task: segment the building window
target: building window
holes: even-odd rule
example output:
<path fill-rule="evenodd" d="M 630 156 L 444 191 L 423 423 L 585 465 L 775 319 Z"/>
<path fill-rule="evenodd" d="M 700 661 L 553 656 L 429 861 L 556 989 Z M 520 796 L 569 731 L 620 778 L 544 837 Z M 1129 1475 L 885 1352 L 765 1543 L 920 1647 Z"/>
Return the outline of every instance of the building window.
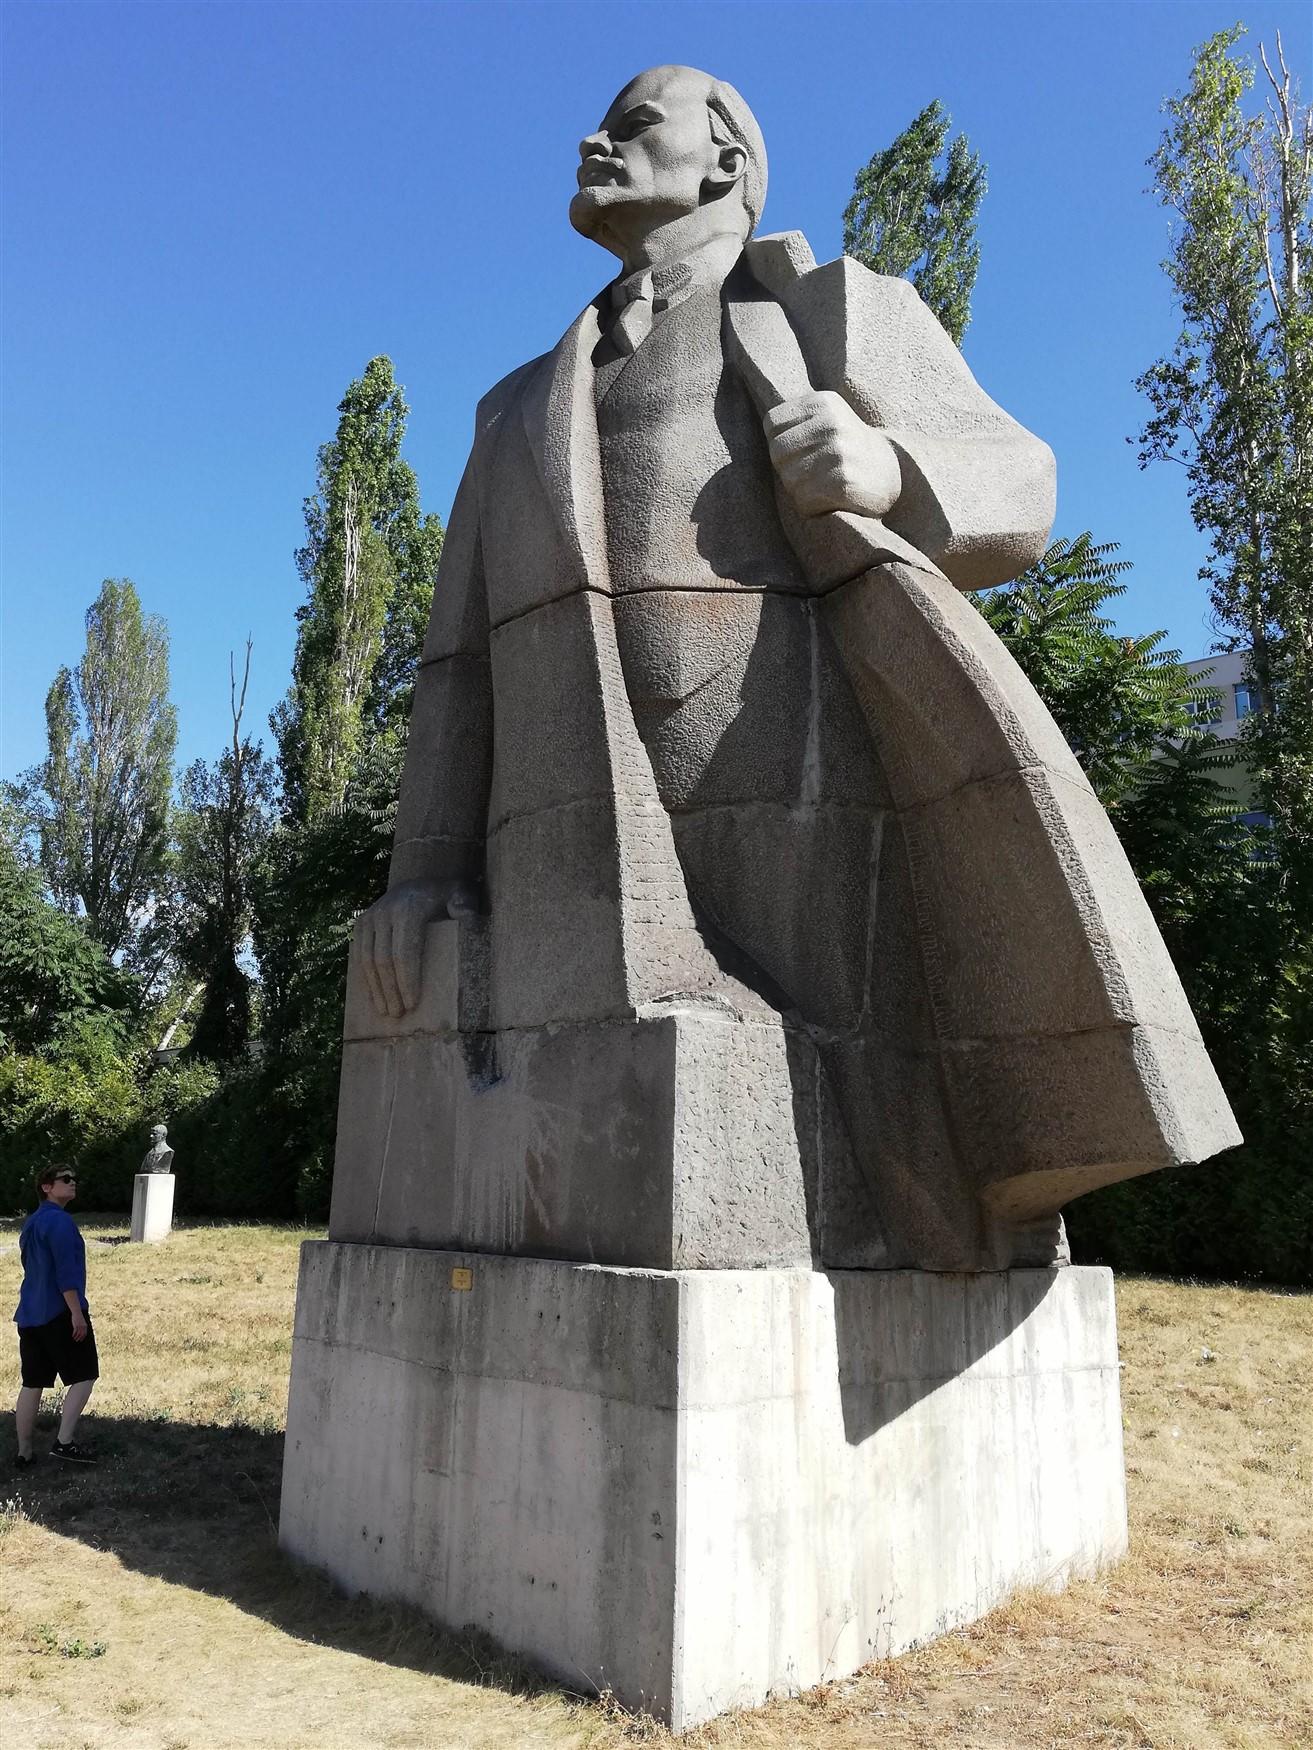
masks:
<path fill-rule="evenodd" d="M 1259 709 L 1257 692 L 1247 684 L 1235 684 L 1233 688 L 1236 718 L 1241 721 Z"/>

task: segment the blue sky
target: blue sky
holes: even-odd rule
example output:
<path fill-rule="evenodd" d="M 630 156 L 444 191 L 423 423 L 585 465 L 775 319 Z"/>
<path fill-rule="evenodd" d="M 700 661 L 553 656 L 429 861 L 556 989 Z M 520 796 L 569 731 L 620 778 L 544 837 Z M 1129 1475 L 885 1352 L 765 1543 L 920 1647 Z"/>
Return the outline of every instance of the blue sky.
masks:
<path fill-rule="evenodd" d="M 509 369 L 550 346 L 613 269 L 565 220 L 578 142 L 632 72 L 661 61 L 696 63 L 738 85 L 760 117 L 772 160 L 764 230 L 804 229 L 820 260 L 836 254 L 854 171 L 937 95 L 988 163 L 990 188 L 980 221 L 983 262 L 965 354 L 985 388 L 1058 452 L 1059 531 L 1118 541 L 1135 568 L 1120 613 L 1128 631 L 1164 627 L 1189 657 L 1211 640 L 1180 469 L 1138 470 L 1130 443 L 1144 413 L 1132 381 L 1172 341 L 1176 323 L 1162 272 L 1167 220 L 1145 191 L 1164 96 L 1186 84 L 1192 47 L 1236 18 L 1235 7 L 1184 0 L 977 0 L 971 4 L 555 4 L 190 0 L 6 3 L 3 8 L 3 423 L 0 429 L 0 775 L 10 776 L 42 756 L 44 693 L 58 665 L 79 658 L 84 614 L 103 577 L 129 575 L 170 628 L 182 760 L 218 754 L 226 735 L 228 649 L 255 638 L 249 726 L 258 729 L 287 683 L 301 585 L 292 562 L 318 445 L 332 434 L 338 398 L 374 353 L 390 354 L 413 410 L 406 448 L 428 507 L 446 516 L 464 458 L 476 398 Z M 1246 7 L 1252 50 L 1281 28 L 1291 66 L 1309 83 L 1308 9 L 1295 3 Z"/>

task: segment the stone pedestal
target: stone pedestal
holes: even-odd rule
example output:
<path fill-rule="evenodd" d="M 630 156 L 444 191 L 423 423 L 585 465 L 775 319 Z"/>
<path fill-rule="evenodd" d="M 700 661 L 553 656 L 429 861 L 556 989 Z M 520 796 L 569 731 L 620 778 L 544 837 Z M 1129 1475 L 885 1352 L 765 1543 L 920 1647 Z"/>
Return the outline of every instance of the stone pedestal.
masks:
<path fill-rule="evenodd" d="M 655 1012 L 490 1032 L 480 1028 L 479 992 L 489 949 L 483 920 L 428 926 L 421 1004 L 399 1021 L 377 1014 L 353 950 L 348 977 L 337 1139 L 329 1233 L 334 1240 L 560 1258 L 666 1270 L 800 1265 L 812 1259 L 808 1203 L 816 1204 L 821 1162 L 846 1147 L 841 1126 L 825 1097 L 813 1046 L 801 1031 L 762 1007 L 750 1015 L 692 1002 L 652 1005 Z"/>
<path fill-rule="evenodd" d="M 171 1230 L 174 1198 L 175 1175 L 171 1173 L 139 1173 L 135 1175 L 130 1234 L 131 1241 L 157 1242 L 165 1239 Z"/>
<path fill-rule="evenodd" d="M 408 1602 L 455 1629 L 472 1623 L 572 1686 L 604 1688 L 678 1728 L 846 1673 L 979 1617 L 1021 1585 L 1057 1586 L 1122 1554 L 1127 1534 L 1112 1276 L 1101 1269 L 1018 1270 L 971 1275 L 778 1269 L 659 1271 L 329 1241 L 304 1245 L 298 1294 L 280 1530 L 283 1549 L 331 1573 L 346 1589 Z"/>

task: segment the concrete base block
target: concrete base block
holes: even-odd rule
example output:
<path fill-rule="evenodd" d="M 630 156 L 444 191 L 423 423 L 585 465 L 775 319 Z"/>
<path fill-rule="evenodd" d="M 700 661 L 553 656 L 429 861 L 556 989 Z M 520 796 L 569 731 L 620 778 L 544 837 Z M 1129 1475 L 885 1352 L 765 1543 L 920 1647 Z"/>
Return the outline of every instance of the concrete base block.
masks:
<path fill-rule="evenodd" d="M 969 1275 L 791 1270 L 661 1272 L 328 1241 L 302 1247 L 280 1526 L 280 1545 L 355 1591 L 408 1602 L 455 1629 L 472 1623 L 574 1687 L 597 1687 L 678 1727 L 839 1676 L 977 1618 L 1022 1585 L 1058 1586 L 1123 1554 L 1127 1533 L 1112 1276 L 1087 1267 Z"/>
<path fill-rule="evenodd" d="M 171 1230 L 175 1183 L 175 1175 L 171 1173 L 137 1173 L 135 1177 L 130 1233 L 130 1241 L 156 1242 L 165 1239 Z"/>

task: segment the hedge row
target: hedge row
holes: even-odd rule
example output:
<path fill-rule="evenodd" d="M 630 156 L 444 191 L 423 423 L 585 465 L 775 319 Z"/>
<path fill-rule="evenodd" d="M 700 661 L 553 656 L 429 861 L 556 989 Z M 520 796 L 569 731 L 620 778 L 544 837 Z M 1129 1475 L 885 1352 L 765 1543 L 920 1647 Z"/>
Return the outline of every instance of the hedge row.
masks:
<path fill-rule="evenodd" d="M 131 1206 L 134 1176 L 148 1147 L 152 1125 L 165 1122 L 175 1151 L 178 1213 L 270 1219 L 325 1215 L 328 1183 L 320 1165 L 300 1166 L 289 1154 L 272 1119 L 267 1078 L 257 1063 L 221 1075 L 215 1066 L 201 1061 L 149 1070 L 142 1063 L 115 1059 L 89 1063 L 10 1053 L 0 1057 L 0 1211 L 14 1215 L 33 1207 L 35 1170 L 60 1161 L 76 1166 L 79 1174 L 79 1207 L 89 1211 L 128 1211 Z"/>

